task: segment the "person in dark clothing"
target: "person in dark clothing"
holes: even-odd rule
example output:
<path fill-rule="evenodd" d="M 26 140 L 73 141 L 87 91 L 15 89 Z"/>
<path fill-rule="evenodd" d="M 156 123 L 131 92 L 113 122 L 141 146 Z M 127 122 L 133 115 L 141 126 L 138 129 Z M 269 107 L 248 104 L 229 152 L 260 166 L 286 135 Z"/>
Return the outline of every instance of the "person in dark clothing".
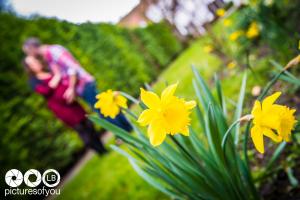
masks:
<path fill-rule="evenodd" d="M 97 152 L 101 154 L 106 153 L 107 151 L 104 147 L 99 139 L 98 135 L 95 130 L 94 126 L 92 122 L 88 120 L 84 120 L 77 124 L 73 127 L 77 132 L 85 144 L 93 149 Z"/>
<path fill-rule="evenodd" d="M 34 91 L 44 96 L 47 102 L 48 108 L 54 113 L 56 117 L 62 121 L 67 125 L 77 131 L 86 146 L 92 148 L 97 152 L 101 154 L 107 152 L 96 132 L 92 123 L 87 119 L 85 111 L 81 105 L 75 100 L 71 102 L 67 102 L 63 96 L 68 87 L 69 80 L 65 78 L 57 77 L 44 70 L 43 64 L 37 59 L 33 57 L 27 57 L 24 62 L 26 69 L 30 75 L 30 81 L 32 88 L 33 86 Z"/>

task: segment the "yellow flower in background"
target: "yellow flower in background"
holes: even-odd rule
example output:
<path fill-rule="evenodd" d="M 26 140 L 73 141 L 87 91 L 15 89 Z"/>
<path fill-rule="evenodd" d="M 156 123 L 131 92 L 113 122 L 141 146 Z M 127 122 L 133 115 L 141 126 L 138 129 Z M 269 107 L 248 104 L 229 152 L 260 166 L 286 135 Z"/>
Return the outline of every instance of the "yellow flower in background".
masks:
<path fill-rule="evenodd" d="M 248 4 L 252 6 L 256 6 L 259 2 L 259 0 L 251 0 L 247 2 L 249 3 Z"/>
<path fill-rule="evenodd" d="M 298 46 L 299 51 L 300 49 L 300 41 L 299 39 Z"/>
<path fill-rule="evenodd" d="M 247 38 L 251 39 L 256 37 L 258 36 L 260 31 L 259 32 L 259 27 L 257 23 L 258 22 L 252 22 L 249 27 L 246 33 Z"/>
<path fill-rule="evenodd" d="M 226 9 L 221 8 L 216 10 L 216 15 L 220 17 L 223 17 L 224 16 L 226 11 L 224 10 Z"/>
<path fill-rule="evenodd" d="M 269 7 L 273 5 L 274 4 L 274 0 L 266 0 L 264 3 L 265 5 Z"/>
<path fill-rule="evenodd" d="M 224 26 L 226 27 L 230 27 L 232 25 L 232 21 L 229 19 L 225 19 L 223 22 Z"/>
<path fill-rule="evenodd" d="M 154 146 L 160 145 L 165 139 L 167 134 L 174 135 L 180 133 L 183 135 L 188 136 L 189 132 L 188 126 L 190 125 L 190 117 L 191 109 L 196 106 L 196 101 L 185 101 L 184 99 L 174 96 L 176 89 L 178 84 L 173 84 L 164 89 L 160 97 L 156 94 L 150 91 L 146 91 L 141 88 L 141 101 L 149 108 L 142 112 L 137 121 L 143 126 L 148 126 L 147 132 L 150 139 L 150 143 Z"/>
<path fill-rule="evenodd" d="M 227 68 L 230 69 L 232 69 L 236 67 L 237 63 L 235 61 L 231 61 L 231 62 L 227 64 Z"/>
<path fill-rule="evenodd" d="M 263 136 L 266 136 L 270 138 L 275 142 L 280 142 L 283 140 L 290 141 L 290 136 L 296 122 L 294 115 L 296 109 L 291 109 L 285 106 L 279 105 L 274 103 L 282 93 L 277 92 L 272 95 L 265 98 L 262 102 L 256 101 L 252 110 L 253 122 L 254 126 L 251 129 L 251 137 L 253 141 L 255 147 L 260 153 L 264 153 L 264 141 Z"/>
<path fill-rule="evenodd" d="M 121 108 L 127 108 L 127 99 L 121 95 L 117 92 L 113 92 L 112 90 L 108 90 L 105 92 L 103 92 L 97 95 L 96 97 L 98 100 L 95 105 L 95 108 L 100 109 L 100 112 L 106 117 L 110 116 L 108 117 L 115 118 L 120 112 Z"/>
<path fill-rule="evenodd" d="M 232 41 L 236 41 L 239 37 L 243 35 L 245 33 L 241 30 L 237 30 L 239 31 L 236 31 L 230 34 L 229 39 Z"/>
<path fill-rule="evenodd" d="M 212 45 L 208 45 L 204 46 L 204 50 L 203 48 L 204 52 L 209 53 L 213 51 L 214 49 Z"/>

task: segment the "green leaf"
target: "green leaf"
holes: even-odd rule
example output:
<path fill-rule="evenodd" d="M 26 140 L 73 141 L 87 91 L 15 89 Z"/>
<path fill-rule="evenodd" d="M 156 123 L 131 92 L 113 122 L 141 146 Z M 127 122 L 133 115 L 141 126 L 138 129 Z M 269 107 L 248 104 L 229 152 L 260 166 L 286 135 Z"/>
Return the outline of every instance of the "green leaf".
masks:
<path fill-rule="evenodd" d="M 100 118 L 97 116 L 89 116 L 89 119 L 95 123 L 106 129 L 110 131 L 122 139 L 126 142 L 142 149 L 143 145 L 148 146 L 149 146 L 149 144 L 133 136 L 128 132 L 111 123 L 104 119 Z"/>
<path fill-rule="evenodd" d="M 171 197 L 171 198 L 182 199 L 184 199 L 177 195 L 176 196 L 176 192 L 171 190 L 170 190 L 164 186 L 159 182 L 152 178 L 151 175 L 150 175 L 139 167 L 139 166 L 134 160 L 130 159 L 129 160 L 129 161 L 133 168 L 139 175 L 140 176 L 147 182 L 152 186 L 162 192 Z"/>
<path fill-rule="evenodd" d="M 247 78 L 247 74 L 245 73 L 242 80 L 242 83 L 239 95 L 238 103 L 237 104 L 235 114 L 234 121 L 236 121 L 241 118 L 242 114 L 243 105 L 245 94 Z M 234 141 L 235 145 L 238 145 L 239 140 L 240 124 L 238 124 L 235 126 L 234 137 Z"/>
<path fill-rule="evenodd" d="M 270 60 L 270 63 L 273 64 L 273 65 L 277 70 L 282 71 L 284 68 L 282 65 L 277 62 L 273 60 Z M 288 71 L 284 71 L 284 74 L 288 76 L 293 79 L 298 80 L 298 78 L 293 75 L 293 74 Z"/>
<path fill-rule="evenodd" d="M 197 85 L 198 83 L 202 91 L 202 93 L 201 93 L 203 98 L 201 99 L 205 100 L 202 102 L 206 105 L 205 108 L 207 108 L 209 102 L 210 103 L 216 104 L 216 103 L 215 99 L 214 99 L 210 89 L 209 89 L 208 85 L 207 85 L 202 77 L 194 66 L 192 66 L 192 69 Z M 199 88 L 198 91 L 200 91 Z"/>
<path fill-rule="evenodd" d="M 111 145 L 111 148 L 127 158 L 135 171 L 146 181 L 151 185 L 162 192 L 172 197 L 177 197 L 175 198 L 183 199 L 175 194 L 177 193 L 173 191 L 171 191 L 164 186 L 160 183 L 154 179 L 146 172 L 142 169 L 141 169 L 137 163 L 137 160 L 125 151 L 119 147 L 114 145 Z"/>
<path fill-rule="evenodd" d="M 297 179 L 293 174 L 293 171 L 291 167 L 288 167 L 286 171 L 287 173 L 290 184 L 295 188 L 298 187 L 299 183 Z"/>
<path fill-rule="evenodd" d="M 266 170 L 264 171 L 266 171 L 272 168 L 272 167 L 283 151 L 287 143 L 286 142 L 282 142 L 276 149 L 272 155 L 272 156 L 268 162 L 266 166 Z"/>
<path fill-rule="evenodd" d="M 221 83 L 217 75 L 214 76 L 215 80 L 216 88 L 219 101 L 220 104 L 223 110 L 224 115 L 226 116 L 227 114 L 226 102 L 224 97 L 221 85 Z"/>
<path fill-rule="evenodd" d="M 196 95 L 198 99 L 198 104 L 199 106 L 202 105 L 202 107 L 206 112 L 207 110 L 207 105 L 202 96 L 200 90 L 196 81 L 194 79 L 193 81 L 193 85 Z"/>

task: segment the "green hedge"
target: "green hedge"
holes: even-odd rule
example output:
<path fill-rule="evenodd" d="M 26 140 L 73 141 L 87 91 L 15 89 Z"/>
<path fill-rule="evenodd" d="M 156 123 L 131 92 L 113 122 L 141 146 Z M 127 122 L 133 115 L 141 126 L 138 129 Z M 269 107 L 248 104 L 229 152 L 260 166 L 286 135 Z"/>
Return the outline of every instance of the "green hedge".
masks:
<path fill-rule="evenodd" d="M 44 43 L 53 44 L 58 43 L 68 48 L 85 68 L 96 77 L 99 89 L 104 90 L 110 88 L 117 90 L 121 90 L 137 95 L 139 88 L 143 83 L 153 81 L 158 73 L 165 67 L 178 52 L 182 50 L 182 46 L 176 39 L 166 24 L 152 24 L 147 27 L 129 30 L 110 24 L 98 24 L 86 23 L 79 25 L 53 19 L 37 17 L 30 19 L 24 19 L 8 13 L 0 13 L 0 66 L 1 70 L 0 77 L 1 97 L 0 108 L 1 134 L 0 147 L 1 151 L 0 155 L 1 173 L 11 168 L 17 168 L 21 170 L 32 168 L 42 169 L 51 168 L 61 169 L 70 163 L 75 152 L 82 148 L 82 144 L 72 130 L 65 127 L 59 122 L 54 117 L 47 109 L 43 99 L 31 91 L 27 83 L 27 78 L 20 61 L 24 56 L 21 50 L 22 43 L 27 37 L 34 36 L 39 37 Z"/>

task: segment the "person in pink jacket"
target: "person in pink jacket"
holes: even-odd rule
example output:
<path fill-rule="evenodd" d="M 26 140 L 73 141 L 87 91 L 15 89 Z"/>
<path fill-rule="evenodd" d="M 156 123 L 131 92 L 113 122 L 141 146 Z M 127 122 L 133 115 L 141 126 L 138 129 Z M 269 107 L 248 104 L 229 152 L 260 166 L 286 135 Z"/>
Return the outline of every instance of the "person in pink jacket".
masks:
<path fill-rule="evenodd" d="M 47 103 L 49 110 L 51 110 L 55 116 L 67 125 L 77 131 L 86 146 L 91 148 L 100 154 L 107 152 L 94 128 L 93 124 L 88 120 L 86 116 L 87 114 L 83 107 L 75 100 L 71 102 L 67 102 L 63 96 L 68 88 L 69 86 L 69 80 L 66 78 L 61 79 L 50 73 L 46 71 L 42 63 L 37 59 L 33 57 L 27 57 L 23 63 L 25 68 L 29 75 L 29 80 L 34 91 L 42 95 L 45 99 Z"/>
<path fill-rule="evenodd" d="M 37 57 L 39 56 L 43 58 L 46 62 L 49 67 L 50 71 L 54 74 L 60 74 L 62 78 L 68 77 L 69 81 L 69 86 L 66 90 L 63 96 L 66 100 L 69 103 L 73 102 L 77 96 L 81 97 L 94 111 L 98 113 L 101 118 L 104 118 L 111 123 L 116 125 L 121 128 L 127 131 L 131 131 L 132 127 L 125 117 L 121 112 L 113 119 L 109 117 L 104 117 L 101 113 L 99 109 L 95 109 L 94 106 L 97 101 L 96 96 L 98 93 L 95 80 L 93 76 L 86 71 L 72 55 L 67 49 L 60 45 L 55 44 L 53 45 L 41 44 L 37 38 L 29 38 L 24 42 L 23 49 L 26 55 Z"/>

